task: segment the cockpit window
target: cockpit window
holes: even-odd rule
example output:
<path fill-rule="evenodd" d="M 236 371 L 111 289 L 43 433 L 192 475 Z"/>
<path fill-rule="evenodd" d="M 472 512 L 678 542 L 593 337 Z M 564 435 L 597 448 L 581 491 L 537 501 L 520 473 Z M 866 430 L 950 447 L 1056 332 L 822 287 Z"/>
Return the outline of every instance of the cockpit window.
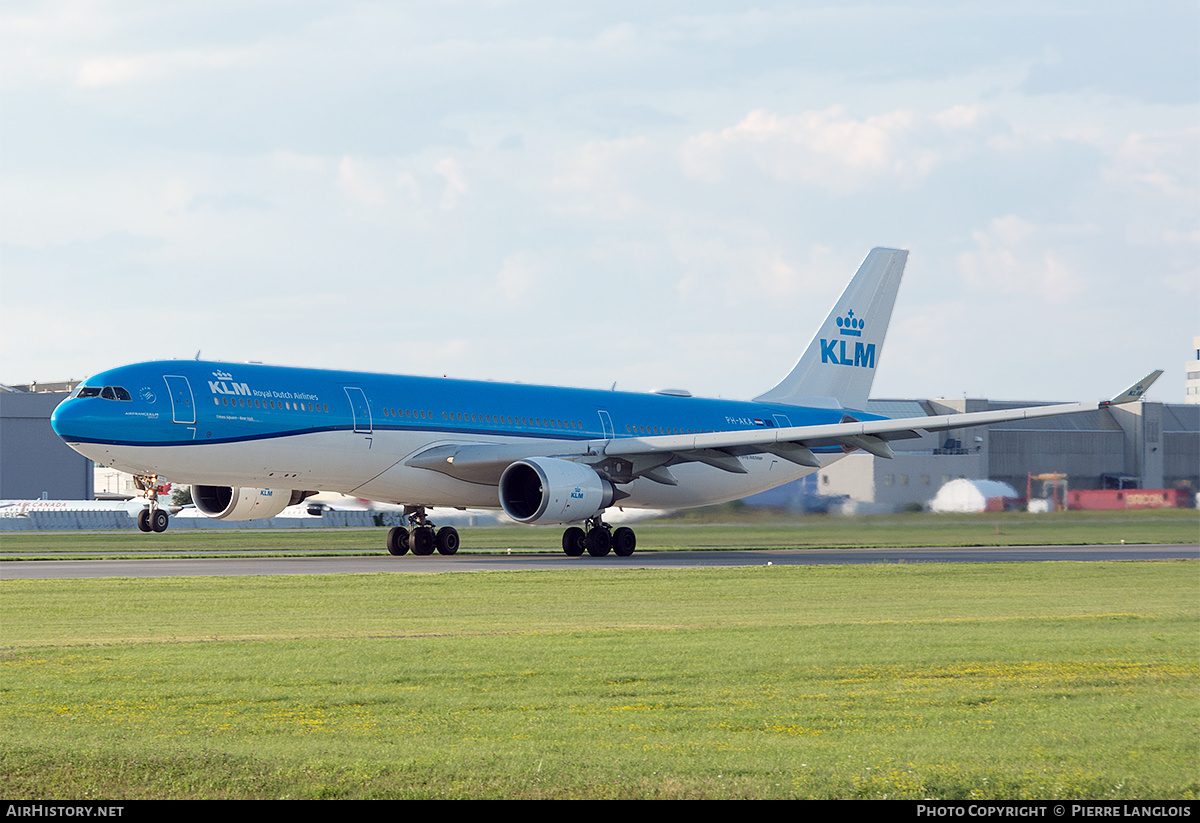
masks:
<path fill-rule="evenodd" d="M 93 387 L 95 386 L 78 386 L 72 396 L 81 398 L 94 397 L 100 397 L 104 399 L 122 401 L 132 401 L 130 393 L 125 388 L 117 386 Z"/>

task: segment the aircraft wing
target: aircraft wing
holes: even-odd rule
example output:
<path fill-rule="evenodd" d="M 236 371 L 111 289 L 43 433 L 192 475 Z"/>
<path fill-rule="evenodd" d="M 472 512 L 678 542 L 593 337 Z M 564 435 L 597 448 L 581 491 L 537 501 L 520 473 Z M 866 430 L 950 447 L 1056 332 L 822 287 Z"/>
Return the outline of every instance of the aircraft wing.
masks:
<path fill-rule="evenodd" d="M 1152 373 L 1109 401 L 1065 404 L 911 418 L 859 421 L 847 414 L 841 422 L 835 424 L 659 436 L 619 438 L 587 441 L 562 441 L 562 451 L 550 450 L 542 455 L 588 463 L 618 484 L 642 477 L 669 485 L 677 485 L 668 466 L 695 461 L 732 473 L 746 473 L 737 456 L 766 452 L 802 466 L 817 468 L 821 464 L 813 449 L 838 445 L 848 451 L 859 449 L 880 457 L 894 457 L 889 441 L 921 437 L 926 433 L 1081 412 L 1136 401 L 1163 372 Z M 519 444 L 448 443 L 427 449 L 405 461 L 406 465 L 434 470 L 471 482 L 495 485 L 508 464 L 533 455 Z"/>

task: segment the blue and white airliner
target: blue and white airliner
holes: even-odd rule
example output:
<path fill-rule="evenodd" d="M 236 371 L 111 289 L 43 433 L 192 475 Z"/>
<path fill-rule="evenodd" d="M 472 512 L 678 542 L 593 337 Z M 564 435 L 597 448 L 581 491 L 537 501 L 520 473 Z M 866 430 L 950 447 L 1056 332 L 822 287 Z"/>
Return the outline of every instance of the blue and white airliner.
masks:
<path fill-rule="evenodd" d="M 864 411 L 907 256 L 904 250 L 873 249 L 792 371 L 779 384 L 750 401 L 705 400 L 676 389 L 647 394 L 189 360 L 155 361 L 116 368 L 87 378 L 53 413 L 52 428 L 74 449 L 97 463 L 133 473 L 142 487 L 152 488 L 160 478 L 191 485 L 194 505 L 207 516 L 225 520 L 268 518 L 322 490 L 405 506 L 410 528 L 391 528 L 386 545 L 390 554 L 455 554 L 460 537 L 452 527 L 435 528 L 426 511 L 433 508 L 497 507 L 522 524 L 565 524 L 562 545 L 567 556 L 631 555 L 637 541 L 628 527 L 612 529 L 602 518 L 608 507 L 674 509 L 727 502 L 788 483 L 858 450 L 884 457 L 894 456 L 888 442 L 931 432 L 1096 409 L 1095 402 L 891 420 Z M 169 517 L 152 499 L 138 522 L 143 531 L 165 531 Z M 1107 404 L 1137 400 L 1161 372 L 1155 372 Z"/>

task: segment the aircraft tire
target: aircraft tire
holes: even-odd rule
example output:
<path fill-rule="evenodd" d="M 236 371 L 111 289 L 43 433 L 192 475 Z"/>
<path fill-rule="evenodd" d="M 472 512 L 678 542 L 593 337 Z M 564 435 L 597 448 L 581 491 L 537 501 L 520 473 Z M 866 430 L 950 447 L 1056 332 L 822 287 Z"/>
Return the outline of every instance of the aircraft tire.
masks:
<path fill-rule="evenodd" d="M 580 527 L 570 527 L 564 531 L 562 542 L 562 546 L 566 555 L 572 557 L 577 557 L 582 556 L 587 547 L 586 536 L 585 532 Z"/>
<path fill-rule="evenodd" d="M 450 556 L 456 554 L 460 545 L 460 538 L 457 530 L 452 527 L 447 526 L 438 530 L 435 537 L 435 542 L 436 550 L 441 554 L 445 556 Z"/>
<path fill-rule="evenodd" d="M 158 533 L 165 532 L 169 525 L 169 516 L 166 511 L 159 509 L 152 512 L 149 516 L 149 523 L 153 531 Z"/>
<path fill-rule="evenodd" d="M 627 527 L 619 527 L 613 532 L 612 539 L 613 550 L 616 555 L 622 557 L 626 557 L 630 556 L 634 553 L 636 546 L 636 536 L 633 530 Z"/>
<path fill-rule="evenodd" d="M 148 509 L 143 509 L 138 512 L 137 518 L 137 526 L 140 531 L 145 532 L 150 532 L 152 529 L 150 522 Z"/>
<path fill-rule="evenodd" d="M 408 553 L 409 549 L 409 535 L 407 530 L 401 527 L 394 527 L 389 530 L 387 537 L 387 549 L 390 555 L 395 556 L 402 556 Z"/>
<path fill-rule="evenodd" d="M 427 526 L 422 526 L 413 529 L 410 536 L 410 546 L 414 554 L 420 556 L 428 556 L 434 553 L 435 547 L 435 536 L 432 528 Z"/>
<path fill-rule="evenodd" d="M 609 554 L 611 547 L 611 536 L 607 528 L 599 526 L 591 529 L 586 536 L 588 554 L 593 557 L 603 557 Z"/>

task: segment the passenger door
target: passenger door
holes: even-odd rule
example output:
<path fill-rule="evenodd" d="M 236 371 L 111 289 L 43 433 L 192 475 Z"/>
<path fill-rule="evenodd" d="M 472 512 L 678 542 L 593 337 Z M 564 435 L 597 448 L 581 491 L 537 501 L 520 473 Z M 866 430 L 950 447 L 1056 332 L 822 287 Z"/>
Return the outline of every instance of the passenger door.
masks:
<path fill-rule="evenodd" d="M 370 407 L 364 392 L 361 388 L 353 387 L 344 387 L 350 403 L 353 417 L 353 431 L 356 433 L 371 434 L 373 430 Z"/>
<path fill-rule="evenodd" d="M 179 375 L 165 375 L 164 379 L 167 385 L 172 407 L 172 419 L 174 423 L 187 424 L 195 424 L 196 418 L 193 394 L 189 382 L 186 377 Z"/>

